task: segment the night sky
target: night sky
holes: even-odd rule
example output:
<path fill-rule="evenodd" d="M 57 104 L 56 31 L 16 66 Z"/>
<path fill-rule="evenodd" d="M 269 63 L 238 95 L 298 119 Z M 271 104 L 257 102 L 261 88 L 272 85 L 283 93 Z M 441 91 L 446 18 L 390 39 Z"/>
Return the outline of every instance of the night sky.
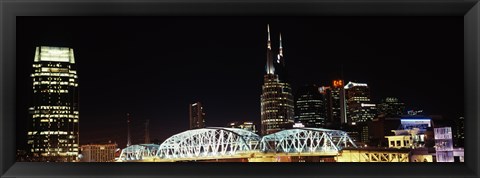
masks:
<path fill-rule="evenodd" d="M 201 101 L 205 108 L 207 126 L 223 126 L 232 121 L 252 121 L 260 126 L 260 97 L 266 60 L 266 25 L 270 23 L 273 50 L 278 51 L 278 33 L 282 33 L 284 52 L 289 78 L 294 90 L 305 84 L 331 85 L 331 80 L 341 77 L 342 65 L 345 82 L 354 81 L 366 83 L 370 86 L 373 101 L 377 102 L 382 98 L 389 96 L 397 97 L 407 104 L 407 109 L 422 109 L 428 114 L 442 115 L 450 120 L 464 115 L 463 50 L 463 17 L 457 17 L 99 17 L 17 17 L 17 146 L 22 149 L 26 144 L 27 121 L 32 92 L 32 81 L 30 77 L 36 45 L 73 47 L 79 76 L 80 108 L 80 144 L 99 143 L 111 140 L 123 148 L 127 137 L 126 112 L 131 113 L 133 118 L 132 130 L 133 144 L 142 142 L 144 131 L 143 121 L 150 119 L 150 133 L 152 140 L 156 138 L 163 140 L 174 134 L 188 129 L 188 104 L 195 101 Z"/>

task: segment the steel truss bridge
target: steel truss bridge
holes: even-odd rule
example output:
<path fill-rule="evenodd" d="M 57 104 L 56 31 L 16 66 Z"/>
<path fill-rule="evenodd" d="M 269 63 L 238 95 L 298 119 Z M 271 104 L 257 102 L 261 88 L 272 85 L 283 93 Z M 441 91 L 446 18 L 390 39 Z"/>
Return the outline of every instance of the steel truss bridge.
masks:
<path fill-rule="evenodd" d="M 146 144 L 132 145 L 122 150 L 122 151 L 117 161 L 124 162 L 163 162 L 200 160 L 225 159 L 263 157 L 277 155 L 299 155 L 334 156 L 341 150 L 348 147 L 353 148 L 357 147 L 345 131 L 314 128 L 298 128 L 280 131 L 272 134 L 261 137 L 255 133 L 241 129 L 234 128 L 212 127 L 204 128 L 185 131 L 172 136 L 159 145 L 153 144 Z"/>

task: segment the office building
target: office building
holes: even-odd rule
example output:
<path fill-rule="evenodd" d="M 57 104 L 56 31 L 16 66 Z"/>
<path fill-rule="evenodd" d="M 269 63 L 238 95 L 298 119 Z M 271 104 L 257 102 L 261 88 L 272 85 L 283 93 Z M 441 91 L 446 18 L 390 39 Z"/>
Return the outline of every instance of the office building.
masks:
<path fill-rule="evenodd" d="M 319 87 L 315 85 L 307 85 L 300 88 L 296 94 L 295 105 L 295 121 L 302 123 L 305 127 L 314 128 L 325 128 L 326 124 L 326 108 L 324 103 L 324 99 L 322 95 L 319 90 Z"/>
<path fill-rule="evenodd" d="M 117 147 L 117 144 L 111 143 L 107 143 L 109 144 L 92 144 L 82 145 L 81 148 L 81 155 L 80 162 L 114 162 L 115 160 L 115 155 Z"/>
<path fill-rule="evenodd" d="M 206 128 L 205 127 L 205 113 L 202 105 L 200 102 L 196 102 L 192 104 L 190 104 L 189 109 L 189 117 L 190 129 Z"/>
<path fill-rule="evenodd" d="M 456 127 L 454 137 L 454 146 L 457 147 L 464 147 L 465 128 L 465 121 L 464 117 L 459 117 L 455 122 Z"/>
<path fill-rule="evenodd" d="M 79 107 L 78 80 L 73 49 L 65 47 L 55 47 L 42 46 L 36 47 L 33 65 L 33 70 L 31 75 L 33 84 L 33 99 L 32 104 L 29 110 L 31 117 L 28 127 L 28 139 L 29 151 L 34 159 L 38 161 L 61 162 L 70 162 L 75 161 L 78 155 L 79 141 Z"/>
<path fill-rule="evenodd" d="M 399 101 L 399 99 L 394 97 L 387 97 L 383 99 L 382 99 L 380 103 L 377 105 L 378 109 L 378 114 L 380 115 L 384 115 L 387 117 L 399 117 L 403 115 L 405 115 L 405 103 Z"/>
<path fill-rule="evenodd" d="M 327 119 L 327 128 L 334 129 L 340 129 L 340 125 L 347 123 L 346 116 L 346 110 L 345 95 L 344 84 L 343 80 L 332 80 L 332 86 L 323 86 L 319 88 L 321 94 L 323 95 L 325 107 L 325 115 Z"/>
<path fill-rule="evenodd" d="M 452 137 L 452 131 L 451 127 L 442 127 L 440 128 L 434 128 L 435 145 L 436 155 L 436 161 L 439 162 L 454 162 L 454 153 Z"/>
<path fill-rule="evenodd" d="M 271 43 L 269 26 L 267 26 L 268 39 L 267 42 L 267 54 L 266 73 L 264 76 L 264 83 L 262 87 L 262 93 L 260 97 L 261 101 L 261 135 L 269 134 L 292 127 L 294 120 L 294 104 L 291 86 L 286 80 L 285 78 L 280 78 L 278 74 L 283 70 L 284 72 L 285 61 L 283 57 L 283 48 L 280 44 L 280 48 L 277 60 L 274 59 Z M 276 69 L 275 66 L 281 66 L 282 70 Z"/>
<path fill-rule="evenodd" d="M 345 91 L 345 95 L 347 110 L 346 109 L 347 117 L 347 123 L 350 125 L 354 125 L 358 123 L 364 123 L 373 119 L 376 115 L 376 105 L 372 103 L 370 97 L 370 91 L 368 85 L 365 83 L 358 83 L 350 82 L 344 87 Z"/>

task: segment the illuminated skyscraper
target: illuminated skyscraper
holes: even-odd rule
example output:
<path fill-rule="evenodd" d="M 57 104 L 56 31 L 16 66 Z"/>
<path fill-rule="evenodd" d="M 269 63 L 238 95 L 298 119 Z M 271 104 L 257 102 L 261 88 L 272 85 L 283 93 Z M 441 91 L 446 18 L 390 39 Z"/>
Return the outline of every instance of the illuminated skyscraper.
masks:
<path fill-rule="evenodd" d="M 190 125 L 190 129 L 206 128 L 205 127 L 205 112 L 203 111 L 203 107 L 201 103 L 200 102 L 196 102 L 192 104 L 190 104 L 189 109 Z"/>
<path fill-rule="evenodd" d="M 334 129 L 339 129 L 339 128 L 341 124 L 345 124 L 347 123 L 346 116 L 346 108 L 345 95 L 344 84 L 343 80 L 333 80 L 332 82 L 332 86 L 330 87 L 325 87 L 325 86 L 320 88 L 320 92 L 324 95 L 325 101 L 326 113 L 326 117 L 329 123 L 329 128 Z"/>
<path fill-rule="evenodd" d="M 319 87 L 315 85 L 308 85 L 301 87 L 298 91 L 295 96 L 295 122 L 301 122 L 305 127 L 316 128 L 325 128 L 326 122 L 325 111 L 324 100 L 319 90 Z"/>
<path fill-rule="evenodd" d="M 291 128 L 294 122 L 294 111 L 292 91 L 290 85 L 286 82 L 285 75 L 285 62 L 283 56 L 283 48 L 280 44 L 279 54 L 274 62 L 273 56 L 274 57 L 271 46 L 270 31 L 269 26 L 267 26 L 268 37 L 267 46 L 267 54 L 266 73 L 264 76 L 264 83 L 262 87 L 261 102 L 261 134 L 263 135 L 272 133 L 286 129 Z M 276 70 L 275 65 L 280 69 Z M 279 73 L 281 73 L 280 79 L 279 77 Z"/>
<path fill-rule="evenodd" d="M 73 49 L 64 47 L 52 47 L 42 46 L 36 48 L 33 66 L 33 71 L 31 75 L 33 84 L 33 105 L 29 108 L 32 118 L 31 123 L 29 123 L 28 138 L 28 144 L 33 157 L 39 161 L 69 162 L 76 160 L 79 149 L 79 109 L 78 78 L 75 63 Z"/>
<path fill-rule="evenodd" d="M 345 91 L 345 95 L 347 108 L 347 120 L 348 124 L 353 125 L 359 123 L 363 123 L 371 120 L 375 117 L 376 113 L 376 105 L 371 103 L 370 96 L 370 91 L 368 85 L 364 83 L 358 83 L 350 82 L 344 87 Z"/>

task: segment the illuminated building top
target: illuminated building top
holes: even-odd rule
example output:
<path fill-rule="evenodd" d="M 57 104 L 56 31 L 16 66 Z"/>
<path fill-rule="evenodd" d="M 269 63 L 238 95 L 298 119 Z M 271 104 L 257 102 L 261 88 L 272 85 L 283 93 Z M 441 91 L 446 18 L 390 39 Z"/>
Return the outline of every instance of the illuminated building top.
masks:
<path fill-rule="evenodd" d="M 68 62 L 72 64 L 76 63 L 74 57 L 73 53 L 73 49 L 65 47 L 54 47 L 42 46 L 40 47 L 36 47 L 34 62 L 46 61 L 57 62 Z"/>
<path fill-rule="evenodd" d="M 343 80 L 333 80 L 333 87 L 338 88 L 339 87 L 343 87 L 344 85 L 343 84 Z"/>
<path fill-rule="evenodd" d="M 367 87 L 369 86 L 365 83 L 359 83 L 351 82 L 351 81 L 345 85 L 345 89 L 349 89 L 353 87 L 358 87 L 356 86 L 361 87 Z"/>

